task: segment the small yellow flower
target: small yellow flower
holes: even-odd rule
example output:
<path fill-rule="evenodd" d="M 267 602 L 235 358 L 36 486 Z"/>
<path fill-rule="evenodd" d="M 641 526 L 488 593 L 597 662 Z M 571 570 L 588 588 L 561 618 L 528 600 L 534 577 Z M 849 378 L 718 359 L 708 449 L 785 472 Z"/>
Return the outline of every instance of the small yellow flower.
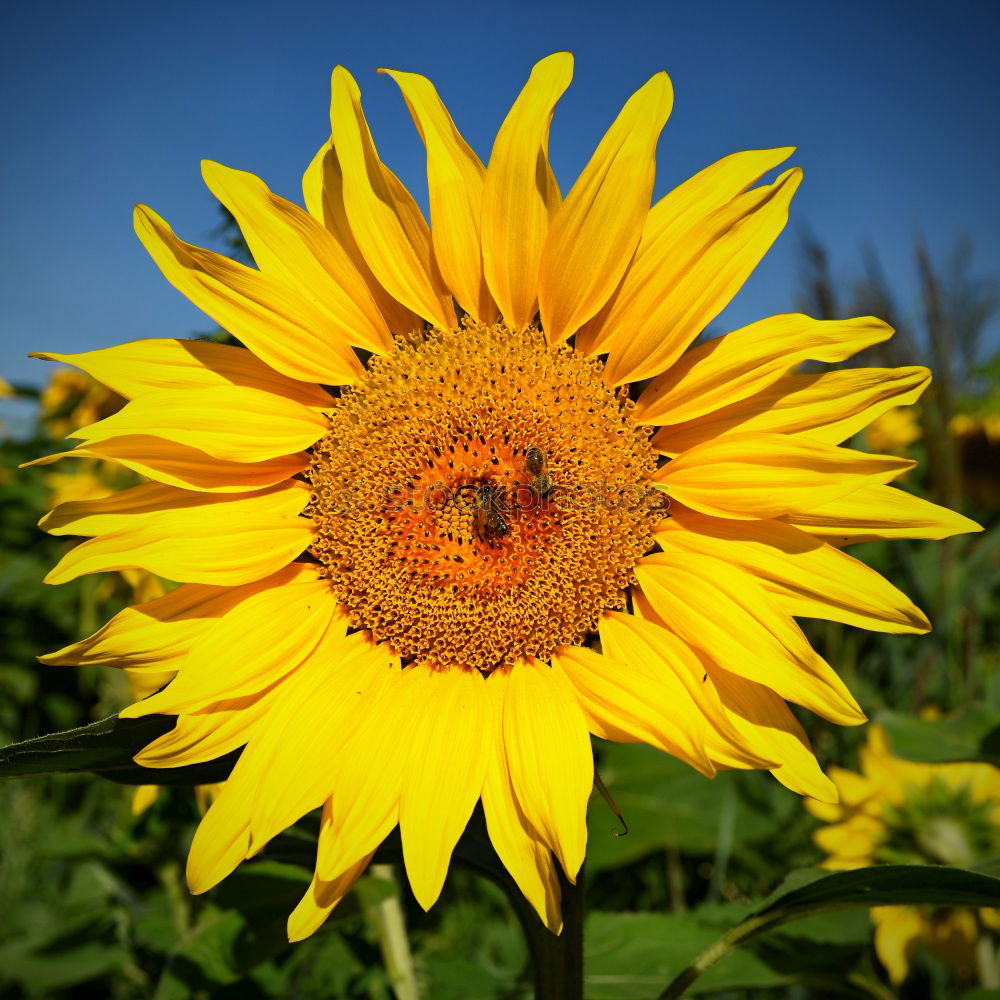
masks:
<path fill-rule="evenodd" d="M 870 424 L 865 433 L 868 446 L 877 451 L 900 455 L 907 455 L 911 445 L 921 439 L 922 432 L 915 408 L 895 407 L 882 414 Z"/>
<path fill-rule="evenodd" d="M 956 439 L 962 476 L 962 483 L 965 493 L 981 508 L 992 511 L 1000 507 L 1000 413 L 992 412 L 986 408 L 990 404 L 986 403 L 980 412 L 956 414 L 949 423 L 949 430 Z"/>
<path fill-rule="evenodd" d="M 1000 413 L 983 413 L 977 414 L 959 413 L 952 418 L 949 424 L 949 431 L 958 438 L 966 438 L 981 434 L 991 443 L 1000 443 Z"/>
<path fill-rule="evenodd" d="M 42 422 L 53 435 L 60 436 L 84 424 L 92 423 L 112 414 L 121 408 L 125 401 L 122 397 L 83 372 L 74 371 L 68 368 L 60 368 L 53 372 L 40 397 L 40 417 Z"/>
<path fill-rule="evenodd" d="M 721 768 L 767 768 L 792 790 L 835 798 L 786 699 L 845 725 L 865 716 L 835 671 L 810 647 L 794 618 L 816 616 L 888 632 L 925 632 L 929 623 L 905 596 L 839 547 L 871 538 L 943 538 L 978 526 L 888 485 L 913 463 L 837 447 L 891 406 L 913 403 L 930 380 L 924 367 L 794 374 L 801 361 L 840 362 L 893 332 L 876 318 L 821 322 L 801 315 L 775 316 L 693 349 L 691 344 L 728 303 L 783 228 L 802 172 L 796 167 L 758 184 L 794 152 L 788 148 L 737 153 L 709 166 L 651 206 L 657 141 L 672 106 L 672 85 L 660 72 L 630 98 L 564 197 L 547 159 L 550 118 L 572 75 L 572 57 L 561 52 L 538 63 L 499 130 L 486 166 L 464 140 L 427 78 L 392 71 L 426 147 L 430 226 L 401 182 L 379 159 L 354 79 L 341 67 L 332 74 L 331 135 L 304 172 L 304 212 L 250 174 L 205 162 L 204 180 L 240 223 L 259 270 L 184 243 L 152 209 L 136 209 L 136 231 L 167 279 L 246 346 L 153 340 L 73 356 L 39 355 L 77 365 L 131 400 L 120 413 L 79 430 L 73 456 L 115 460 L 153 481 L 103 501 L 63 504 L 44 520 L 51 533 L 91 535 L 48 574 L 49 581 L 138 566 L 183 584 L 163 597 L 124 611 L 95 635 L 44 658 L 58 664 L 106 663 L 141 672 L 178 671 L 171 684 L 121 715 L 177 714 L 177 727 L 137 755 L 150 768 L 209 761 L 243 746 L 239 762 L 198 829 L 187 864 L 190 888 L 205 892 L 310 809 L 323 808 L 314 881 L 288 922 L 293 940 L 312 934 L 352 885 L 397 823 L 410 885 L 424 908 L 438 899 L 455 845 L 479 800 L 498 856 L 550 929 L 561 928 L 558 863 L 571 881 L 583 862 L 593 766 L 590 737 L 652 744 L 712 776 Z"/>
<path fill-rule="evenodd" d="M 833 767 L 829 771 L 839 793 L 838 804 L 805 800 L 810 811 L 828 824 L 815 832 L 815 843 L 828 854 L 823 866 L 837 870 L 852 869 L 881 863 L 950 865 L 968 867 L 1000 851 L 1000 770 L 984 763 L 922 764 L 901 760 L 892 754 L 885 732 L 879 725 L 870 725 L 867 744 L 860 752 L 861 774 Z M 1000 928 L 995 914 L 943 908 L 903 906 L 872 908 L 876 950 L 894 983 L 903 982 L 916 947 L 921 943 L 963 975 L 975 967 L 975 950 L 985 927 Z"/>

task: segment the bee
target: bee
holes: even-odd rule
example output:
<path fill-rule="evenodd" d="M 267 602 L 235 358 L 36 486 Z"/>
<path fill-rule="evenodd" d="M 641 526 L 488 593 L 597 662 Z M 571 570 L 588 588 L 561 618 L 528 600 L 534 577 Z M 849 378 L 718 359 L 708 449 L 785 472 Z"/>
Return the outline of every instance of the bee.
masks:
<path fill-rule="evenodd" d="M 507 520 L 509 513 L 504 490 L 495 484 L 489 482 L 465 487 L 473 492 L 473 503 L 474 525 L 477 536 L 493 545 L 493 538 L 503 538 L 509 534 L 510 526 Z"/>
<path fill-rule="evenodd" d="M 525 452 L 525 469 L 532 478 L 531 486 L 540 499 L 545 499 L 553 492 L 554 484 L 548 470 L 545 453 L 539 448 L 533 445 L 527 448 Z"/>

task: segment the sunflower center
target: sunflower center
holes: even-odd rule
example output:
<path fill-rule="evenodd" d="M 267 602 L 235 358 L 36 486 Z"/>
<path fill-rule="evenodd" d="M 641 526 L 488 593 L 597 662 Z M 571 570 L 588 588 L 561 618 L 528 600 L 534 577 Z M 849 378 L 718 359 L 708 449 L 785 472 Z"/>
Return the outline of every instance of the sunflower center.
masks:
<path fill-rule="evenodd" d="M 400 340 L 391 355 L 373 359 L 363 380 L 341 396 L 331 414 L 329 433 L 315 446 L 308 474 L 314 493 L 307 512 L 318 529 L 312 551 L 339 600 L 348 608 L 352 624 L 393 645 L 406 660 L 442 667 L 474 667 L 486 672 L 524 656 L 547 658 L 558 645 L 581 643 L 604 609 L 623 609 L 636 560 L 651 547 L 651 530 L 661 513 L 659 493 L 648 484 L 657 462 L 646 429 L 634 423 L 628 395 L 605 386 L 600 361 L 586 359 L 564 345 L 551 347 L 534 327 L 516 334 L 503 326 L 469 324 L 458 330 L 429 332 L 416 339 Z"/>
<path fill-rule="evenodd" d="M 906 796 L 902 803 L 883 807 L 885 829 L 875 857 L 883 863 L 925 863 L 967 866 L 995 852 L 1000 840 L 992 818 L 990 801 L 975 798 L 971 785 L 952 786 L 939 777 L 934 777 L 923 787 L 906 786 Z"/>

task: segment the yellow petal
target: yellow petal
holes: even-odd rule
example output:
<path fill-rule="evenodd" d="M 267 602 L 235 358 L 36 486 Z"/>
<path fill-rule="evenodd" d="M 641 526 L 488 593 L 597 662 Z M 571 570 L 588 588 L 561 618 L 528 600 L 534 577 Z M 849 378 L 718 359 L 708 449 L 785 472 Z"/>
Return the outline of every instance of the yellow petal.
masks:
<path fill-rule="evenodd" d="M 649 209 L 655 173 L 655 146 L 672 108 L 673 92 L 669 77 L 661 71 L 629 99 L 552 220 L 539 263 L 538 295 L 542 326 L 551 344 L 567 339 L 606 303 L 624 274 L 638 244 Z"/>
<path fill-rule="evenodd" d="M 790 525 L 774 520 L 749 522 L 715 518 L 680 509 L 660 525 L 654 536 L 665 552 L 709 555 L 749 570 L 776 599 L 778 605 L 793 616 L 823 618 L 874 630 L 898 633 L 928 632 L 930 625 L 923 613 L 900 591 L 872 569 L 838 549 L 822 543 Z"/>
<path fill-rule="evenodd" d="M 549 129 L 555 106 L 572 78 L 573 58 L 569 53 L 555 53 L 535 64 L 528 80 L 497 133 L 486 173 L 482 206 L 482 234 L 484 269 L 487 283 L 508 327 L 522 328 L 531 322 L 537 309 L 539 264 L 550 223 L 561 197 L 547 157 Z"/>
<path fill-rule="evenodd" d="M 821 769 L 813 753 L 805 731 L 781 697 L 765 685 L 753 682 L 706 660 L 710 677 L 725 707 L 727 717 L 751 750 L 780 763 L 770 771 L 779 782 L 798 794 L 811 796 L 822 802 L 836 802 L 837 793 L 833 784 Z"/>
<path fill-rule="evenodd" d="M 866 720 L 863 712 L 835 672 L 811 647 L 796 623 L 779 609 L 760 584 L 743 570 L 716 559 L 659 553 L 642 558 L 635 568 L 639 584 L 656 614 L 693 648 L 701 650 L 736 674 L 773 688 L 781 696 L 842 725 L 855 725 Z"/>
<path fill-rule="evenodd" d="M 701 171 L 662 198 L 650 211 L 645 222 L 639 246 L 618 290 L 606 307 L 579 331 L 575 348 L 587 354 L 603 353 L 610 341 L 639 329 L 654 316 L 661 303 L 657 301 L 662 260 L 669 250 L 689 246 L 705 226 L 706 220 L 793 153 L 792 146 L 780 149 L 742 152 L 730 155 Z"/>
<path fill-rule="evenodd" d="M 303 176 L 304 202 L 310 214 L 330 232 L 344 250 L 365 282 L 390 330 L 397 334 L 404 334 L 419 328 L 423 324 L 418 316 L 395 299 L 376 279 L 358 246 L 350 227 L 344 203 L 343 175 L 335 149 L 329 139 L 319 150 Z"/>
<path fill-rule="evenodd" d="M 339 65 L 332 74 L 331 110 L 332 140 L 342 172 L 344 205 L 351 230 L 359 248 L 379 282 L 399 301 L 432 324 L 445 329 L 455 327 L 456 320 L 450 300 L 433 260 L 430 232 L 415 202 L 397 178 L 380 161 L 361 107 L 360 92 L 352 76 Z"/>
<path fill-rule="evenodd" d="M 153 785 L 141 785 L 135 787 L 131 805 L 131 811 L 133 816 L 139 816 L 151 806 L 158 796 L 161 790 L 159 786 Z"/>
<path fill-rule="evenodd" d="M 497 855 L 541 920 L 553 933 L 560 934 L 562 927 L 560 886 L 551 852 L 539 840 L 525 817 L 512 787 L 505 748 L 499 734 L 509 679 L 509 670 L 501 669 L 493 672 L 488 679 L 486 689 L 494 721 L 493 730 L 496 735 L 486 772 L 482 797 L 488 833 Z"/>
<path fill-rule="evenodd" d="M 132 758 L 140 765 L 152 768 L 169 768 L 203 763 L 214 760 L 259 739 L 267 730 L 273 705 L 284 689 L 284 680 L 278 680 L 262 690 L 253 694 L 217 702 L 194 714 L 178 716 L 175 728 L 142 749 Z"/>
<path fill-rule="evenodd" d="M 747 753 L 778 764 L 768 768 L 776 779 L 794 791 L 827 802 L 837 801 L 837 793 L 832 783 L 822 772 L 813 754 L 805 732 L 782 698 L 769 688 L 724 669 L 704 652 L 692 649 L 704 672 L 704 682 L 711 685 L 720 702 L 722 713 Z M 635 615 L 669 632 L 669 624 L 658 615 L 645 594 L 636 587 L 632 592 Z"/>
<path fill-rule="evenodd" d="M 250 828 L 255 789 L 260 777 L 260 759 L 244 751 L 196 831 L 188 858 L 187 879 L 191 892 L 200 893 L 211 888 L 230 873 L 242 859 L 255 852 L 251 837 Z M 260 698 L 271 707 L 282 690 L 276 685 L 283 672 L 279 665 L 270 684 L 270 690 Z M 246 700 L 230 698 L 217 707 L 223 713 L 234 705 L 246 705 Z M 276 593 L 295 593 L 296 584 L 276 589 Z M 271 611 L 259 603 L 256 608 L 258 621 L 261 612 Z M 303 669 L 316 671 L 320 665 L 307 663 Z M 283 669 L 294 669 L 300 654 Z M 256 638 L 258 648 L 263 648 L 262 637 L 259 633 Z M 245 645 L 230 655 L 238 657 L 245 649 Z M 233 623 L 241 616 L 238 610 L 232 616 Z M 303 610 L 293 606 L 288 609 L 293 613 Z M 213 661 L 207 668 L 213 671 L 217 661 Z M 255 650 L 251 654 L 259 660 L 260 654 Z M 145 705 L 163 695 L 154 695 Z M 268 732 L 266 724 L 257 731 Z M 319 583 L 313 574 L 312 584 Z M 130 713 L 124 712 L 120 716 L 128 717 Z M 236 663 L 242 671 L 242 666 L 237 659 Z M 283 653 L 293 652 L 286 648 Z"/>
<path fill-rule="evenodd" d="M 897 369 L 855 369 L 818 374 L 785 376 L 761 392 L 692 420 L 663 427 L 654 435 L 653 444 L 662 454 L 675 455 L 725 433 L 781 433 L 807 437 L 830 444 L 840 444 L 890 408 L 914 403 L 931 382 L 929 369 L 917 366 Z"/>
<path fill-rule="evenodd" d="M 458 302 L 473 319 L 487 324 L 496 321 L 497 310 L 485 281 L 483 270 L 481 240 L 481 210 L 485 167 L 460 134 L 432 83 L 426 78 L 417 74 L 381 69 L 399 85 L 426 149 L 431 228 L 434 254 L 444 280 Z"/>
<path fill-rule="evenodd" d="M 399 802 L 410 753 L 420 753 L 413 745 L 413 738 L 420 715 L 433 708 L 428 702 L 429 685 L 425 683 L 427 668 L 411 668 L 401 671 L 394 666 L 392 670 L 383 670 L 379 689 L 373 689 L 370 705 L 341 753 L 335 777 L 330 825 L 332 834 L 320 844 L 316 873 L 326 881 L 335 878 L 377 847 L 398 822 Z"/>
<path fill-rule="evenodd" d="M 581 647 L 563 646 L 558 649 L 553 659 L 553 668 L 562 671 L 575 691 L 592 733 L 601 738 L 625 743 L 644 742 L 689 763 L 708 777 L 714 777 L 716 771 L 705 750 L 706 722 L 672 671 L 643 671 L 640 665 L 643 661 L 623 656 L 624 650 L 613 658 Z"/>
<path fill-rule="evenodd" d="M 354 384 L 363 369 L 351 347 L 330 328 L 330 323 L 321 311 L 284 283 L 223 257 L 182 242 L 156 213 L 143 206 L 136 207 L 134 220 L 137 234 L 169 282 L 196 305 L 271 366 L 289 378 L 329 385 Z"/>
<path fill-rule="evenodd" d="M 312 882 L 306 893 L 289 916 L 287 926 L 288 939 L 291 943 L 303 940 L 315 933 L 364 872 L 375 852 L 371 852 L 336 878 L 330 881 L 321 880 L 315 873 Z M 324 834 L 325 825 L 321 830 L 321 838 Z"/>
<path fill-rule="evenodd" d="M 543 842 L 559 859 L 567 878 L 574 883 L 585 854 L 587 833 L 586 808 L 593 782 L 593 759 L 586 719 L 565 675 L 534 659 L 518 660 L 511 671 L 502 720 L 502 733 L 511 781 L 518 801 L 528 822 Z"/>
<path fill-rule="evenodd" d="M 223 503 L 229 508 L 233 501 L 216 498 L 210 498 L 156 484 L 142 484 L 102 498 L 61 503 L 39 521 L 39 527 L 54 536 L 73 535 L 98 536 L 112 532 L 134 528 L 149 517 L 166 510 L 179 512 L 185 510 L 200 512 L 203 508 Z"/>
<path fill-rule="evenodd" d="M 896 538 L 942 539 L 958 534 L 982 531 L 982 527 L 967 517 L 896 488 L 871 483 L 847 495 L 808 510 L 789 513 L 784 519 L 815 536 L 837 545 Z"/>
<path fill-rule="evenodd" d="M 197 584 L 184 584 L 153 600 L 124 609 L 91 636 L 38 659 L 48 665 L 68 665 L 103 664 L 125 669 L 177 670 L 195 639 L 231 609 L 264 586 L 276 585 L 293 579 L 302 571 L 293 563 L 266 580 L 238 587 L 222 587 Z"/>
<path fill-rule="evenodd" d="M 198 449 L 215 458 L 252 463 L 293 454 L 311 445 L 327 431 L 328 423 L 322 414 L 282 397 L 257 389 L 232 386 L 199 389 L 154 391 L 144 394 L 110 416 L 72 432 L 71 436 L 92 445 L 111 438 L 132 435 L 151 435 Z"/>
<path fill-rule="evenodd" d="M 846 862 L 851 867 L 871 862 L 873 853 L 877 846 L 884 828 L 883 822 L 873 817 L 862 815 L 854 815 L 844 823 L 828 826 L 815 831 L 813 838 L 817 846 L 832 856 L 828 861 L 834 861 L 839 865 Z"/>
<path fill-rule="evenodd" d="M 254 775 L 247 772 L 244 762 L 245 754 L 240 758 L 196 830 L 188 854 L 186 876 L 191 893 L 198 894 L 208 891 L 231 873 L 242 860 L 253 853 L 250 834 L 250 815 Z"/>
<path fill-rule="evenodd" d="M 870 346 L 886 341 L 893 333 L 892 327 L 873 317 L 820 321 L 798 313 L 771 317 L 693 348 L 646 388 L 637 402 L 636 418 L 646 423 L 677 423 L 699 417 L 765 389 L 804 360 L 839 362 Z"/>
<path fill-rule="evenodd" d="M 217 759 L 244 745 L 258 734 L 266 722 L 266 716 L 273 699 L 267 696 L 274 692 L 272 688 L 265 696 L 248 699 L 248 708 L 197 715 L 180 716 L 174 729 L 149 744 L 133 757 L 135 762 L 143 767 L 156 768 L 169 768 L 207 762 Z"/>
<path fill-rule="evenodd" d="M 746 768 L 759 768 L 772 766 L 774 761 L 754 753 L 746 748 L 727 719 L 714 685 L 705 674 L 704 666 L 694 650 L 669 629 L 638 613 L 632 615 L 605 611 L 600 618 L 600 633 L 603 647 L 621 661 L 634 665 L 654 681 L 669 673 L 679 682 L 680 694 L 675 700 L 673 712 L 705 720 L 702 735 L 703 747 L 714 772 L 715 766 Z M 642 592 L 633 588 L 633 603 L 638 608 Z"/>
<path fill-rule="evenodd" d="M 237 221 L 256 264 L 262 273 L 287 284 L 321 311 L 327 322 L 328 336 L 383 355 L 393 346 L 390 333 L 363 278 L 332 234 L 303 210 L 272 193 L 262 181 L 253 175 L 206 160 L 202 164 L 203 177 L 207 186 Z"/>
<path fill-rule="evenodd" d="M 609 354 L 604 377 L 610 386 L 658 375 L 670 367 L 690 343 L 725 308 L 781 232 L 787 220 L 790 201 L 801 181 L 801 169 L 795 168 L 782 174 L 774 183 L 746 192 L 708 217 L 695 233 L 689 234 L 689 242 L 681 246 L 660 233 L 643 256 L 650 294 L 634 296 L 615 323 L 615 334 L 606 342 Z M 611 306 L 621 303 L 627 291 L 623 287 Z"/>
<path fill-rule="evenodd" d="M 34 353 L 31 357 L 68 364 L 79 368 L 126 399 L 133 399 L 149 392 L 168 389 L 195 389 L 240 386 L 261 390 L 319 409 L 329 409 L 332 399 L 320 386 L 290 378 L 276 371 L 247 349 L 208 341 L 168 339 L 139 341 L 78 354 Z"/>
<path fill-rule="evenodd" d="M 328 630 L 346 632 L 346 618 L 335 601 L 325 580 L 305 578 L 297 581 L 270 587 L 250 596 L 207 629 L 192 646 L 176 677 L 164 690 L 118 713 L 123 718 L 137 718 L 152 714 L 191 714 L 214 704 L 257 694 L 307 662 Z"/>
<path fill-rule="evenodd" d="M 345 620 L 338 616 L 316 648 L 285 682 L 271 712 L 266 730 L 244 753 L 259 766 L 253 797 L 251 836 L 255 851 L 311 810 L 323 803 L 337 789 L 337 777 L 345 744 L 368 711 L 379 674 L 398 661 L 385 646 L 373 644 L 367 632 L 345 636 Z M 302 761 L 310 761 L 310 767 L 303 768 Z"/>
<path fill-rule="evenodd" d="M 875 925 L 874 942 L 876 953 L 889 974 L 890 981 L 898 987 L 906 978 L 909 970 L 909 963 L 916 951 L 918 944 L 929 936 L 929 926 L 917 906 L 895 906 L 891 907 L 872 907 L 871 914 Z"/>
<path fill-rule="evenodd" d="M 235 585 L 261 579 L 291 561 L 309 545 L 314 535 L 311 522 L 298 516 L 309 500 L 309 489 L 305 483 L 293 483 L 233 499 L 206 494 L 194 494 L 150 483 L 101 500 L 62 505 L 46 518 L 46 529 L 65 534 L 79 533 L 101 535 L 72 548 L 45 578 L 47 583 L 62 583 L 87 573 L 136 568 L 181 582 Z"/>
<path fill-rule="evenodd" d="M 492 728 L 493 716 L 487 710 L 485 681 L 479 670 L 450 670 L 441 672 L 426 671 L 423 682 L 430 691 L 428 709 L 418 723 L 403 782 L 399 816 L 404 861 L 411 888 L 419 904 L 426 910 L 437 900 L 443 886 L 451 855 L 482 792 L 486 768 L 498 737 Z"/>
<path fill-rule="evenodd" d="M 249 820 L 245 817 L 246 807 L 238 786 L 229 778 L 196 829 L 188 855 L 186 877 L 190 891 L 195 894 L 206 892 L 231 873 L 250 852 Z"/>
<path fill-rule="evenodd" d="M 913 461 L 889 456 L 872 455 L 805 439 L 776 434 L 733 434 L 701 444 L 672 460 L 654 475 L 654 482 L 673 498 L 702 513 L 738 519 L 770 518 L 807 511 L 843 497 L 865 486 L 885 483 L 914 466 Z"/>
<path fill-rule="evenodd" d="M 246 493 L 284 482 L 305 471 L 309 464 L 309 457 L 304 453 L 287 455 L 261 462 L 247 463 L 215 458 L 198 449 L 147 435 L 124 435 L 77 447 L 72 450 L 41 457 L 22 466 L 48 465 L 63 458 L 86 458 L 114 462 L 157 482 L 182 489 L 214 493 Z"/>

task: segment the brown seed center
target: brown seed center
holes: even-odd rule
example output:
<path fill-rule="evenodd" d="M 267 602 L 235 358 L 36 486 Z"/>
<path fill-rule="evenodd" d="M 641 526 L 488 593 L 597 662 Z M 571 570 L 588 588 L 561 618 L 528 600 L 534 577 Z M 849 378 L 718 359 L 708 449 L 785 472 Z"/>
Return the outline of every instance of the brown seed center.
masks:
<path fill-rule="evenodd" d="M 312 551 L 355 625 L 392 644 L 405 659 L 442 667 L 473 667 L 486 672 L 524 656 L 549 657 L 557 645 L 582 643 L 603 609 L 623 609 L 636 560 L 652 546 L 651 529 L 660 514 L 660 494 L 648 484 L 657 462 L 646 430 L 631 419 L 632 402 L 604 385 L 601 362 L 584 358 L 565 346 L 551 347 L 534 327 L 516 334 L 503 326 L 469 325 L 455 331 L 429 333 L 417 343 L 401 341 L 390 355 L 374 359 L 362 381 L 338 400 L 330 418 L 330 432 L 315 446 L 308 475 L 314 495 L 307 512 L 318 529 Z"/>

